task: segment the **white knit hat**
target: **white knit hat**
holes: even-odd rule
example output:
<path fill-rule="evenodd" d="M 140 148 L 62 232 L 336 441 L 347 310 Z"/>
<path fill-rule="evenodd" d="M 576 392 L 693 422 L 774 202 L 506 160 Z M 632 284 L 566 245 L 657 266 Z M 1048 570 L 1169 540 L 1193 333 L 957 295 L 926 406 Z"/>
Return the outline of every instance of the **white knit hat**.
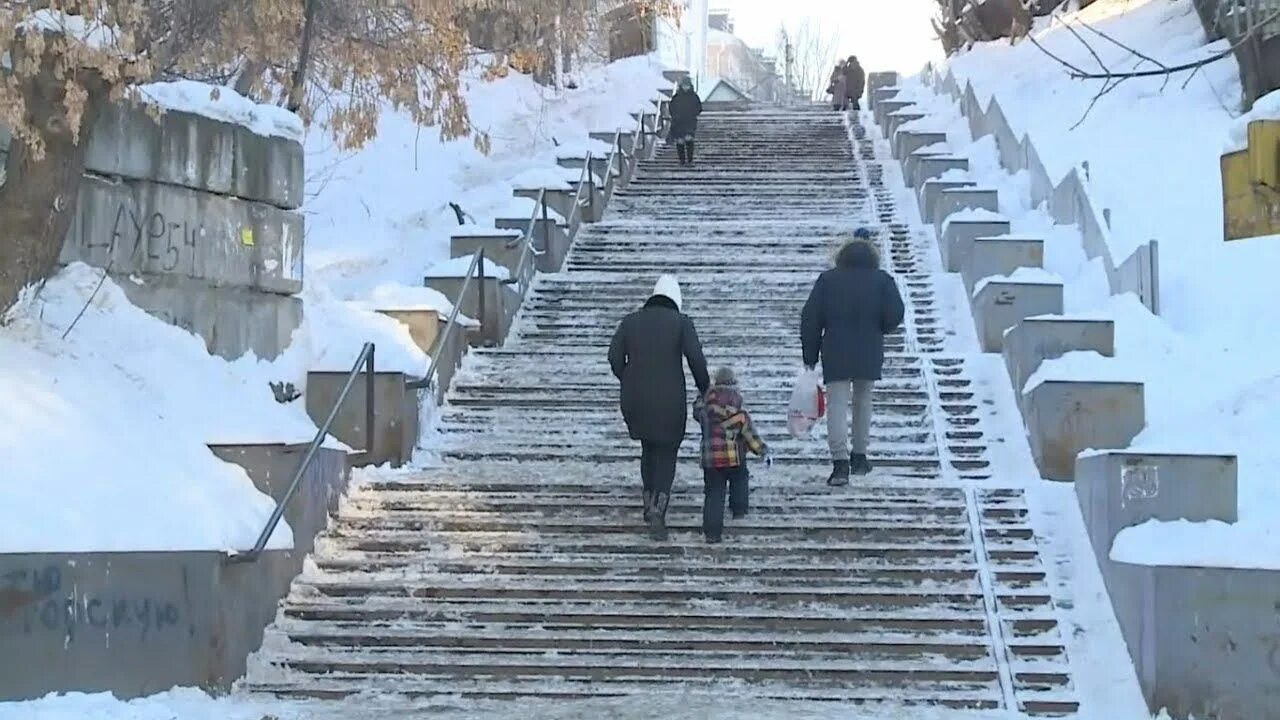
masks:
<path fill-rule="evenodd" d="M 675 276 L 671 275 L 662 275 L 656 282 L 652 296 L 661 296 L 671 299 L 676 305 L 678 310 L 682 310 L 683 306 L 681 288 Z"/>

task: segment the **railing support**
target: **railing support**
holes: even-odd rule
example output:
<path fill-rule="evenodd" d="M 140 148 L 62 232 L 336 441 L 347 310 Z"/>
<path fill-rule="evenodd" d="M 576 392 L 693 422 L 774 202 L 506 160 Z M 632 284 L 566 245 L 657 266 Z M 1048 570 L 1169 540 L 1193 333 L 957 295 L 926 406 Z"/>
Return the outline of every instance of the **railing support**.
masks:
<path fill-rule="evenodd" d="M 486 278 L 485 255 L 483 248 L 478 251 L 478 276 L 479 283 L 477 291 L 478 295 L 477 300 L 478 321 L 480 325 L 481 342 L 487 342 L 485 322 L 486 314 L 486 291 L 485 282 Z M 459 303 L 463 300 L 463 296 L 460 295 L 458 299 Z"/>

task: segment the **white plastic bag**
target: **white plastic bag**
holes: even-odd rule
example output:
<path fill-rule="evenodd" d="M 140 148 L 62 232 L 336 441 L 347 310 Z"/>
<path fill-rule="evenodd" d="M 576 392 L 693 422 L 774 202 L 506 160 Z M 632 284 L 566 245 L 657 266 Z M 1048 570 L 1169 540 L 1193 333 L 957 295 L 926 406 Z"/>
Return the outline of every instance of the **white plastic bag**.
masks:
<path fill-rule="evenodd" d="M 813 426 L 825 415 L 825 391 L 822 385 L 820 371 L 815 370 L 802 370 L 795 381 L 790 399 L 787 417 L 788 429 L 793 437 L 800 439 L 809 437 Z"/>

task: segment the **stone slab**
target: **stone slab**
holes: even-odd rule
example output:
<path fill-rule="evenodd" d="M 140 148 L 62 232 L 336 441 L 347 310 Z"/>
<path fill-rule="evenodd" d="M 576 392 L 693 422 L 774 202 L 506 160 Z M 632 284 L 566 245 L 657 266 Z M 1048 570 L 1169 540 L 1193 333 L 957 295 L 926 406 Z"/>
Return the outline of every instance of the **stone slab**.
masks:
<path fill-rule="evenodd" d="M 922 148 L 947 142 L 947 136 L 945 132 L 925 131 L 899 131 L 894 136 L 894 157 L 901 161 L 908 157 L 914 152 Z"/>
<path fill-rule="evenodd" d="M 936 211 L 937 204 L 944 190 L 968 187 L 976 187 L 976 182 L 969 180 L 941 180 L 934 178 L 921 184 L 918 193 L 920 218 L 932 218 Z"/>
<path fill-rule="evenodd" d="M 436 310 L 420 309 L 410 310 L 378 309 L 377 312 L 393 319 L 405 326 L 417 347 L 428 355 L 432 353 L 445 320 Z"/>
<path fill-rule="evenodd" d="M 304 307 L 300 297 L 267 293 L 234 287 L 211 287 L 203 281 L 179 276 L 138 273 L 127 275 L 112 274 L 113 279 L 133 304 L 163 321 L 199 336 L 211 354 L 233 361 L 251 351 L 261 360 L 274 360 L 290 345 L 294 333 L 304 320 Z"/>
<path fill-rule="evenodd" d="M 1044 361 L 1059 358 L 1070 352 L 1093 351 L 1105 357 L 1115 357 L 1114 322 L 1110 320 L 1080 319 L 1059 316 L 1027 317 L 1008 330 L 1004 336 L 1002 352 L 1016 396 L 1021 403 L 1022 391 L 1027 381 Z"/>
<path fill-rule="evenodd" d="M 7 660 L 0 675 L 0 700 L 12 701 L 39 698 L 49 693 L 110 692 L 125 700 L 180 687 L 196 687 L 215 692 L 228 692 L 233 682 L 244 675 L 247 656 L 260 647 L 264 627 L 271 622 L 304 556 L 293 551 L 267 551 L 254 563 L 228 564 L 223 551 L 40 553 L 0 554 L 0 597 L 5 599 L 0 616 L 0 642 Z"/>
<path fill-rule="evenodd" d="M 419 406 L 417 393 L 405 385 L 412 379 L 401 372 L 374 372 L 374 419 L 373 448 L 368 447 L 366 407 L 368 400 L 365 376 L 359 377 L 339 409 L 330 434 L 359 452 L 350 459 L 355 466 L 388 465 L 399 467 L 411 460 L 418 439 Z M 313 371 L 308 373 L 304 397 L 308 416 L 318 424 L 323 423 L 335 405 L 348 376 L 346 372 L 331 372 Z"/>
<path fill-rule="evenodd" d="M 574 190 L 560 190 L 546 189 L 545 199 L 548 207 L 554 210 L 562 217 L 568 219 L 573 212 L 576 195 Z M 542 190 L 534 188 L 515 188 L 512 193 L 517 197 L 530 199 L 536 202 Z"/>
<path fill-rule="evenodd" d="M 552 273 L 559 272 L 570 248 L 571 242 L 568 226 L 555 220 L 545 220 L 538 219 L 534 231 L 534 246 L 541 254 L 536 257 L 537 271 Z M 497 218 L 494 225 L 499 229 L 522 230 L 527 227 L 529 219 Z"/>
<path fill-rule="evenodd" d="M 487 260 L 507 269 L 511 276 L 516 275 L 525 244 L 521 231 L 515 230 L 500 231 L 495 229 L 493 234 L 452 235 L 450 242 L 450 258 L 471 257 L 483 250 Z"/>
<path fill-rule="evenodd" d="M 1052 314 L 1061 314 L 1063 310 L 1063 287 L 1061 283 L 1031 283 L 1008 281 L 993 281 L 986 284 L 973 295 L 971 305 L 980 344 L 983 352 L 998 352 L 1002 350 L 1005 332 L 1028 317 Z"/>
<path fill-rule="evenodd" d="M 963 187 L 942 191 L 932 219 L 938 232 L 942 232 L 944 224 L 951 215 L 962 210 L 984 210 L 994 213 L 998 213 L 998 192 L 995 188 L 975 187 Z"/>
<path fill-rule="evenodd" d="M 62 264 L 78 261 L 124 274 L 140 273 L 179 276 L 201 280 L 211 286 L 242 287 L 271 293 L 292 294 L 301 291 L 303 278 L 303 216 L 262 203 L 256 203 L 147 181 L 114 181 L 86 176 L 80 186 L 78 205 L 60 257 Z"/>
<path fill-rule="evenodd" d="M 940 235 L 941 239 L 939 246 L 944 268 L 949 272 L 960 272 L 970 253 L 975 238 L 1007 234 L 1012 229 L 1008 220 L 953 220 L 945 225 Z M 940 206 L 935 206 L 935 213 L 941 214 Z M 943 195 L 939 194 L 939 204 Z"/>
<path fill-rule="evenodd" d="M 475 337 L 480 342 L 487 345 L 500 345 L 505 339 L 521 300 L 519 293 L 513 286 L 496 279 L 488 278 L 482 283 L 475 279 L 467 286 L 465 296 L 463 292 L 466 278 L 428 276 L 423 279 L 426 286 L 442 293 L 459 307 L 462 314 L 480 321 L 483 325 Z M 483 317 L 480 312 L 480 295 L 482 285 L 485 301 Z"/>
<path fill-rule="evenodd" d="M 1021 268 L 1043 268 L 1044 254 L 1044 241 L 1039 238 L 1000 236 L 981 236 L 972 239 L 960 258 L 962 279 L 967 291 L 971 294 L 979 281 L 991 276 L 1007 276 Z"/>
<path fill-rule="evenodd" d="M 1050 380 L 1039 384 L 1024 396 L 1024 419 L 1033 455 L 1042 476 L 1049 480 L 1070 481 L 1075 478 L 1076 458 L 1084 450 L 1121 449 L 1127 447 L 1145 426 L 1144 389 L 1142 383 Z"/>
<path fill-rule="evenodd" d="M 913 174 L 914 185 L 918 192 L 922 184 L 927 181 L 938 177 L 951 170 L 970 171 L 969 162 L 967 158 L 948 155 L 925 155 L 914 161 L 916 170 Z"/>

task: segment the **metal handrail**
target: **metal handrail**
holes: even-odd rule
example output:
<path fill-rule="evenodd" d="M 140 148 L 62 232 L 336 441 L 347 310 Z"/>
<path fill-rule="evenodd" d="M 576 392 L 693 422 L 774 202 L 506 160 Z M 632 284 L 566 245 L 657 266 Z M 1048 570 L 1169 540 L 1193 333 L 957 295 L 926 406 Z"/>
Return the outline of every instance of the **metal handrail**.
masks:
<path fill-rule="evenodd" d="M 549 220 L 546 199 L 546 189 L 542 188 L 539 192 L 532 215 L 523 234 L 516 242 L 523 242 L 522 250 L 516 266 L 516 272 L 503 283 L 508 284 L 519 284 L 519 293 L 522 299 L 536 272 L 536 258 L 546 254 L 545 247 L 549 238 L 548 224 Z M 544 250 L 538 250 L 535 245 L 535 235 L 539 219 L 543 220 Z M 588 166 L 590 161 L 590 153 L 587 157 Z M 507 247 L 514 247 L 513 243 Z"/>
<path fill-rule="evenodd" d="M 436 347 L 431 354 L 430 366 L 422 379 L 406 383 L 406 387 L 410 389 L 431 388 L 437 372 L 438 364 L 442 354 L 456 326 L 460 324 L 458 320 L 462 299 L 466 297 L 467 292 L 473 279 L 477 277 L 483 278 L 484 272 L 483 265 L 485 254 L 482 248 L 473 258 L 472 262 L 468 269 L 462 286 L 457 296 L 458 301 L 454 302 L 450 313 L 447 319 L 444 332 L 439 335 L 435 342 Z M 483 330 L 484 315 L 483 308 L 483 300 L 486 289 L 482 287 L 478 290 L 481 308 L 479 321 Z"/>
<path fill-rule="evenodd" d="M 363 369 L 366 376 L 366 453 L 372 453 L 374 448 L 375 360 L 375 347 L 373 343 L 366 342 L 352 369 L 348 373 L 345 382 L 326 419 L 318 429 L 296 470 L 285 493 L 276 506 L 251 551 L 229 555 L 228 562 L 239 563 L 254 562 L 260 557 L 283 516 L 286 507 L 298 491 L 301 481 L 332 427 L 342 406 Z"/>

